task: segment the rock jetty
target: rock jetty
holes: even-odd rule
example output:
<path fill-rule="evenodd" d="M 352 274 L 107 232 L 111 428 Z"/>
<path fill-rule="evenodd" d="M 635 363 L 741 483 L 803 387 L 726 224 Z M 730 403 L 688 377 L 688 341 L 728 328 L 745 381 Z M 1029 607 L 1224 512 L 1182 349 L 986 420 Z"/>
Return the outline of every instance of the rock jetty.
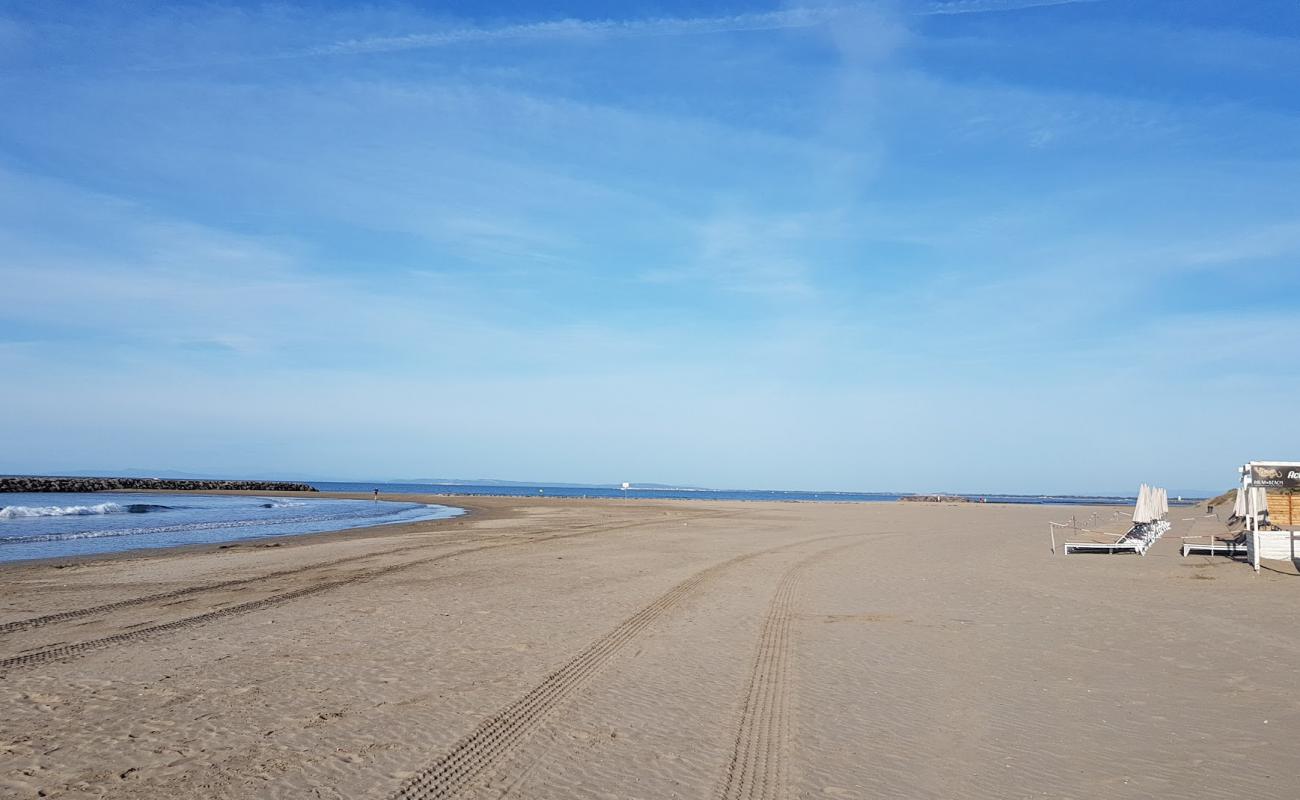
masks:
<path fill-rule="evenodd" d="M 319 491 L 308 484 L 291 482 L 235 480 L 201 480 L 146 478 L 0 476 L 0 492 L 92 492 L 118 490 L 176 490 L 199 491 L 230 490 L 255 491 L 291 491 L 312 492 Z"/>

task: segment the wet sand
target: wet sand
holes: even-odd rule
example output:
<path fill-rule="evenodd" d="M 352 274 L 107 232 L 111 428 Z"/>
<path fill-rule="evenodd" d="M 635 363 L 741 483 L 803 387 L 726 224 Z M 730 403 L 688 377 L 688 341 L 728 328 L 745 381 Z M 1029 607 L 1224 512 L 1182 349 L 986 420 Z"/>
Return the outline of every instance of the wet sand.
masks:
<path fill-rule="evenodd" d="M 1178 557 L 1179 525 L 1146 556 L 1053 556 L 1045 523 L 1090 510 L 965 504 L 801 504 L 505 498 L 425 498 L 471 509 L 468 517 L 392 527 L 91 559 L 0 566 L 0 796 L 27 797 L 629 798 L 1296 797 L 1300 791 L 1300 709 L 1295 689 L 1300 578 L 1289 569 L 1261 573 L 1222 558 Z"/>

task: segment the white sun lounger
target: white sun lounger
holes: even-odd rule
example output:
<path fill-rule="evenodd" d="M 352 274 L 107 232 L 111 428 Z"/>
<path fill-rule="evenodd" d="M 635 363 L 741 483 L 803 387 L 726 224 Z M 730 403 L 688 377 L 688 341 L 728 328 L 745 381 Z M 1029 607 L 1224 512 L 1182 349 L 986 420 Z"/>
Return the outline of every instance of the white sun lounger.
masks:
<path fill-rule="evenodd" d="M 1248 544 L 1244 542 L 1223 542 L 1211 544 L 1194 544 L 1185 542 L 1181 548 L 1181 555 L 1185 557 L 1191 555 L 1215 555 L 1234 556 L 1239 555 L 1244 556 L 1248 554 Z"/>
<path fill-rule="evenodd" d="M 1063 545 L 1065 554 L 1080 553 L 1105 553 L 1109 554 L 1122 553 L 1142 553 L 1139 544 L 1135 542 L 1122 542 L 1105 543 L 1089 542 L 1071 543 L 1067 542 Z"/>

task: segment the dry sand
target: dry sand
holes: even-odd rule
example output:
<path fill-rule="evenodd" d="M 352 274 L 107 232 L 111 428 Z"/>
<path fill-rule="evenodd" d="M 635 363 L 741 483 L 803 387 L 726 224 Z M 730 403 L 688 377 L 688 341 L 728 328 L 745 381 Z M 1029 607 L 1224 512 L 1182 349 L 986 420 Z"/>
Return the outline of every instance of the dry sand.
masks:
<path fill-rule="evenodd" d="M 175 798 L 224 797 L 805 798 L 1300 797 L 1300 649 L 1294 632 L 1300 580 L 1290 569 L 1258 575 L 1230 560 L 1176 556 L 1177 529 L 1146 556 L 1051 556 L 1045 522 L 1085 510 L 1036 507 L 904 504 L 847 505 L 458 498 L 473 514 L 456 520 L 215 548 L 0 567 L 0 796 Z"/>

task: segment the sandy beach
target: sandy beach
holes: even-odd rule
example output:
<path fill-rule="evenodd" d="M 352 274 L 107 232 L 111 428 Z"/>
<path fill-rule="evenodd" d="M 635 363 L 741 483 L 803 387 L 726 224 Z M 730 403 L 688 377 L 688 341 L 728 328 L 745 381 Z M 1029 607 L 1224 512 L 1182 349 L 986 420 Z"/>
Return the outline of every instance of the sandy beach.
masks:
<path fill-rule="evenodd" d="M 1045 524 L 1088 509 L 968 504 L 838 504 L 429 497 L 470 510 L 459 519 L 248 543 L 0 567 L 0 796 L 147 798 L 864 798 L 1037 797 L 1292 798 L 1300 794 L 1300 702 L 1296 698 L 1296 574 L 1177 554 L 1177 527 L 1146 556 L 1052 556 Z"/>

